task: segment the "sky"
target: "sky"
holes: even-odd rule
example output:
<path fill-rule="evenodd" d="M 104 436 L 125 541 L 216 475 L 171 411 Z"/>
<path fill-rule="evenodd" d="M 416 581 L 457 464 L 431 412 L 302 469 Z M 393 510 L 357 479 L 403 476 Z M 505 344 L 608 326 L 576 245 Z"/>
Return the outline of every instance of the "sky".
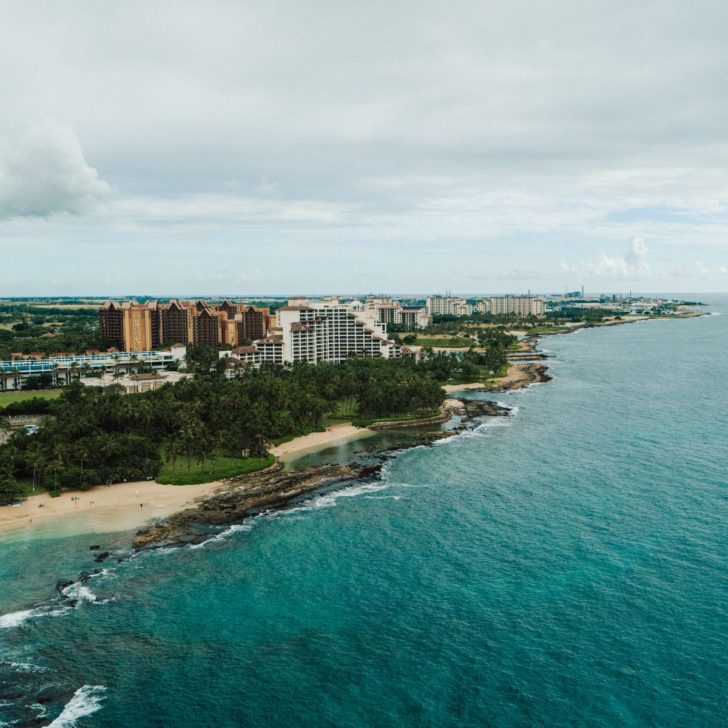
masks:
<path fill-rule="evenodd" d="M 0 0 L 0 296 L 251 295 L 342 293 L 554 292 L 583 287 L 588 291 L 728 291 L 728 2 L 704 0 L 527 0 L 436 2 L 391 0 L 143 2 Z"/>

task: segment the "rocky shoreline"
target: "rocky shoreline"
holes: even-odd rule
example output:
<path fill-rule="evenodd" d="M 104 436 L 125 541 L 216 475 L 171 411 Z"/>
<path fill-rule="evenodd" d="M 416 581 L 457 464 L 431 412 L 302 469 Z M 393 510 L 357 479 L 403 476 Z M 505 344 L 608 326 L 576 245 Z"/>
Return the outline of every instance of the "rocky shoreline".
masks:
<path fill-rule="evenodd" d="M 442 414 L 434 418 L 398 423 L 385 423 L 393 429 L 434 426 L 444 423 L 454 415 L 462 419 L 453 429 L 424 431 L 408 441 L 386 448 L 373 448 L 368 456 L 373 464 L 325 464 L 294 470 L 284 470 L 281 462 L 261 472 L 245 475 L 231 481 L 222 489 L 195 502 L 192 506 L 169 517 L 140 529 L 132 542 L 135 549 L 143 549 L 200 542 L 210 537 L 210 528 L 225 526 L 240 522 L 263 511 L 282 508 L 296 500 L 325 488 L 329 485 L 379 478 L 382 465 L 394 452 L 423 445 L 429 445 L 437 440 L 467 429 L 479 418 L 509 416 L 511 409 L 490 400 L 461 397 L 452 397 L 447 400 Z M 540 363 L 520 361 L 512 364 L 506 377 L 476 390 L 494 392 L 523 388 L 531 384 L 551 381 L 546 366 Z M 521 353 L 539 357 L 534 342 L 530 342 L 527 350 Z"/>
<path fill-rule="evenodd" d="M 392 452 L 423 445 L 428 445 L 452 433 L 440 431 L 422 433 L 411 441 L 389 448 L 375 450 L 369 457 L 374 459 L 373 464 L 324 464 L 293 470 L 284 470 L 281 463 L 263 472 L 241 476 L 213 494 L 200 499 L 191 507 L 137 531 L 132 546 L 136 549 L 197 543 L 210 537 L 210 528 L 234 524 L 265 511 L 282 508 L 296 500 L 332 485 L 378 478 L 382 466 Z"/>

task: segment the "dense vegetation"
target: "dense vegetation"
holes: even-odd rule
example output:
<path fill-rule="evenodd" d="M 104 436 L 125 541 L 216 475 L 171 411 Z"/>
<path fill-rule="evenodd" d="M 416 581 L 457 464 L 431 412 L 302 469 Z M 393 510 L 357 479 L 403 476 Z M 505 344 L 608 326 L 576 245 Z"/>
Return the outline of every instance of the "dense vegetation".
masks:
<path fill-rule="evenodd" d="M 42 307 L 25 303 L 14 303 L 0 305 L 0 359 L 10 359 L 13 352 L 27 354 L 37 352 L 49 355 L 62 352 L 81 352 L 91 348 L 98 348 L 101 344 L 98 338 L 98 311 L 94 308 L 70 308 Z"/>
<path fill-rule="evenodd" d="M 153 478 L 171 472 L 189 473 L 192 465 L 218 459 L 266 457 L 266 443 L 321 427 L 345 411 L 349 415 L 367 419 L 429 414 L 443 402 L 442 382 L 461 379 L 469 366 L 480 372 L 470 354 L 429 354 L 419 363 L 412 360 L 352 359 L 340 364 L 298 364 L 288 368 L 265 366 L 258 370 L 244 370 L 238 380 L 227 380 L 214 367 L 211 372 L 200 355 L 196 377 L 143 394 L 124 395 L 118 387 L 88 388 L 74 384 L 58 400 L 41 400 L 48 415 L 35 435 L 19 430 L 0 450 L 0 500 L 6 501 L 20 493 L 25 482 L 54 491 L 114 482 Z"/>

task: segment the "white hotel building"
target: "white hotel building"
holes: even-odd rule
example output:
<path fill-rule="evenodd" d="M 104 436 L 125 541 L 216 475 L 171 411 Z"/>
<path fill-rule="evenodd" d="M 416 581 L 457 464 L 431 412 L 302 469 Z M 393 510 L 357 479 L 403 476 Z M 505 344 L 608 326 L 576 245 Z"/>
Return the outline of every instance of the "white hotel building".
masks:
<path fill-rule="evenodd" d="M 437 295 L 426 298 L 426 309 L 430 315 L 469 316 L 473 315 L 473 306 L 464 299 Z"/>
<path fill-rule="evenodd" d="M 395 358 L 402 356 L 401 347 L 394 342 L 387 339 L 386 325 L 377 321 L 371 311 L 358 301 L 343 303 L 336 297 L 329 297 L 318 300 L 312 300 L 300 298 L 290 299 L 288 305 L 277 310 L 277 327 L 272 329 L 267 338 L 254 342 L 252 346 L 239 347 L 230 351 L 219 352 L 221 357 L 231 359 L 227 368 L 232 372 L 239 363 L 257 366 L 265 362 L 282 363 L 305 362 L 316 363 L 321 361 L 338 363 L 352 356 Z"/>
<path fill-rule="evenodd" d="M 532 296 L 501 296 L 484 299 L 478 303 L 477 308 L 480 313 L 495 315 L 514 315 L 522 317 L 535 316 L 543 316 L 545 312 L 545 304 L 543 300 Z"/>

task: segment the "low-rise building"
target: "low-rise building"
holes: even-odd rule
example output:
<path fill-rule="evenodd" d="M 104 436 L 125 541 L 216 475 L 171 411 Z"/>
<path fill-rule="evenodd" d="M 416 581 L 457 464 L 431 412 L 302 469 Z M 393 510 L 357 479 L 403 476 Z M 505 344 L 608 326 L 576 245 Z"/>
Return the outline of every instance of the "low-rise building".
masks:
<path fill-rule="evenodd" d="M 161 370 L 171 365 L 178 366 L 185 361 L 186 350 L 185 346 L 174 346 L 167 350 L 139 352 L 109 352 L 97 355 L 71 355 L 38 359 L 15 359 L 0 361 L 0 391 L 12 391 L 24 389 L 32 377 L 38 378 L 43 375 L 48 387 L 67 386 L 91 373 L 116 375 L 120 376 L 135 374 L 141 369 Z"/>

